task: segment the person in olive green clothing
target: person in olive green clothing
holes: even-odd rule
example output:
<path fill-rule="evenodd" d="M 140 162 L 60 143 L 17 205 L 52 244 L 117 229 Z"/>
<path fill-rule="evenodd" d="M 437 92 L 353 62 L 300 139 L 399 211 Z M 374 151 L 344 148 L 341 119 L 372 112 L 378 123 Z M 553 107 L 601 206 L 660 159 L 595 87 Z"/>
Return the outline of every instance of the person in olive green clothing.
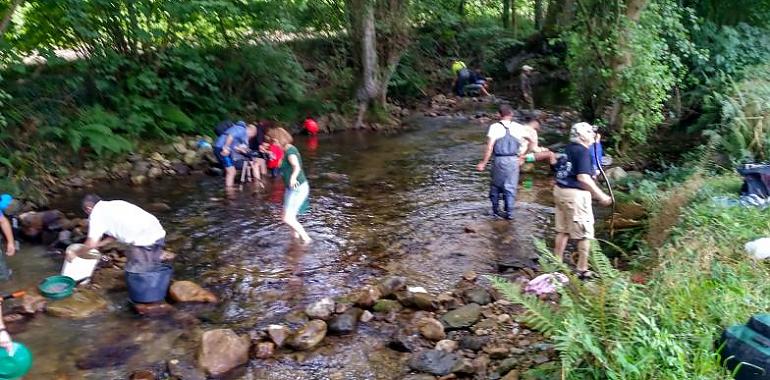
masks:
<path fill-rule="evenodd" d="M 267 131 L 267 136 L 283 148 L 284 154 L 279 169 L 285 185 L 283 212 L 283 221 L 294 230 L 294 236 L 301 239 L 304 245 L 312 241 L 303 227 L 297 219 L 297 214 L 306 212 L 309 207 L 309 184 L 302 168 L 302 163 L 301 156 L 297 148 L 292 145 L 293 139 L 291 135 L 284 128 L 275 128 Z"/>

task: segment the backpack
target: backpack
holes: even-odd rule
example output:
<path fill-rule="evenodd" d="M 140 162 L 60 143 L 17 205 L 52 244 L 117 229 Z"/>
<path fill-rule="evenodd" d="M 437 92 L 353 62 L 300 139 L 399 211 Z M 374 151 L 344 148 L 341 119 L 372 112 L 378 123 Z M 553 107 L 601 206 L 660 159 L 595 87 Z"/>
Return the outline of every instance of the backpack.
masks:
<path fill-rule="evenodd" d="M 224 134 L 230 127 L 234 125 L 234 123 L 233 122 L 229 120 L 225 120 L 216 125 L 214 129 L 215 133 L 216 136 L 220 136 Z"/>
<path fill-rule="evenodd" d="M 770 197 L 770 165 L 764 164 L 747 164 L 737 168 L 738 173 L 743 177 L 744 181 L 741 190 L 741 195 L 755 195 L 764 198 Z"/>
<path fill-rule="evenodd" d="M 458 78 L 462 79 L 463 80 L 469 80 L 471 77 L 471 72 L 470 70 L 466 68 L 462 68 L 458 73 Z"/>
<path fill-rule="evenodd" d="M 503 123 L 501 121 L 499 124 L 503 126 L 506 130 L 506 134 L 502 137 L 496 140 L 494 144 L 493 152 L 495 156 L 518 156 L 520 145 L 520 141 L 514 136 L 510 133 L 510 128 Z"/>

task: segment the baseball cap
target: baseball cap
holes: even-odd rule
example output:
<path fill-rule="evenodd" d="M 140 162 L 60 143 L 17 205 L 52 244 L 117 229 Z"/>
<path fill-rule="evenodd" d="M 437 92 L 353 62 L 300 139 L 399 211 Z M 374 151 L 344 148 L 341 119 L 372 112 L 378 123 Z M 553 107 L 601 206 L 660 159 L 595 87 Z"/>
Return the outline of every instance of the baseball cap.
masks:
<path fill-rule="evenodd" d="M 0 211 L 2 211 L 6 209 L 12 203 L 13 199 L 12 195 L 7 194 L 3 194 L 1 195 L 0 196 Z"/>
<path fill-rule="evenodd" d="M 574 124 L 571 128 L 570 133 L 570 138 L 575 138 L 583 134 L 596 131 L 596 127 L 588 123 L 584 122 Z"/>

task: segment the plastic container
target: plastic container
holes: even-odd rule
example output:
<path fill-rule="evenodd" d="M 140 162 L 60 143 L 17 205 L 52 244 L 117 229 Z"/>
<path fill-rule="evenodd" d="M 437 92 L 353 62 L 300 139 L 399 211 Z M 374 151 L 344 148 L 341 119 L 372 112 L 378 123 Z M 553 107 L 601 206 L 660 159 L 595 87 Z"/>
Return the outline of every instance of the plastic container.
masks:
<path fill-rule="evenodd" d="M 33 362 L 33 358 L 31 352 L 22 344 L 14 341 L 13 346 L 13 356 L 9 356 L 5 349 L 0 349 L 0 380 L 11 380 L 18 379 L 27 374 L 31 367 Z"/>
<path fill-rule="evenodd" d="M 71 262 L 65 260 L 62 268 L 61 275 L 70 277 L 76 282 L 92 276 L 94 270 L 100 259 L 100 254 L 97 250 L 93 249 L 85 254 L 74 258 Z M 70 252 L 81 249 L 84 246 L 81 244 L 73 244 L 67 247 L 66 251 Z M 86 284 L 89 282 L 88 280 L 82 283 Z"/>
<path fill-rule="evenodd" d="M 128 288 L 130 300 L 135 303 L 153 303 L 163 301 L 167 294 L 173 272 L 173 268 L 167 264 L 162 264 L 154 271 L 139 273 L 126 271 L 126 281 Z"/>
<path fill-rule="evenodd" d="M 73 293 L 76 283 L 73 279 L 67 276 L 57 275 L 46 278 L 37 286 L 42 296 L 56 300 L 68 297 Z"/>

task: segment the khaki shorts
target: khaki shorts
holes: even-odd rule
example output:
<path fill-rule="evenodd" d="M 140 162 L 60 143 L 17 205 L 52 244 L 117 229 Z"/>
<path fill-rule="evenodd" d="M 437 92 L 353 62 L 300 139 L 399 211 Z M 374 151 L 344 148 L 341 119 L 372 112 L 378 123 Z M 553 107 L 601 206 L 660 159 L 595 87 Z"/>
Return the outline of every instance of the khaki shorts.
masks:
<path fill-rule="evenodd" d="M 557 232 L 569 234 L 571 239 L 594 239 L 594 219 L 591 202 L 591 195 L 589 191 L 554 186 L 554 199 L 556 211 L 555 216 L 555 228 Z"/>

